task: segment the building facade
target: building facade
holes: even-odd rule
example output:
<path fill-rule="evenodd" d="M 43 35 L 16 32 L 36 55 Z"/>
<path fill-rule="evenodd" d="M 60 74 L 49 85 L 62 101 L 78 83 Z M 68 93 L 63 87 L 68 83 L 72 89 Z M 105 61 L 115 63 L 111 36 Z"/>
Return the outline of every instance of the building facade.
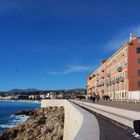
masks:
<path fill-rule="evenodd" d="M 128 42 L 120 47 L 120 49 L 116 51 L 113 55 L 106 60 L 101 62 L 101 64 L 99 68 L 92 73 L 87 77 L 87 94 L 89 95 L 93 93 L 97 94 L 101 97 L 105 95 L 109 95 L 111 99 L 118 100 L 140 100 L 140 37 L 137 37 L 131 34 L 130 33 L 130 38 Z"/>

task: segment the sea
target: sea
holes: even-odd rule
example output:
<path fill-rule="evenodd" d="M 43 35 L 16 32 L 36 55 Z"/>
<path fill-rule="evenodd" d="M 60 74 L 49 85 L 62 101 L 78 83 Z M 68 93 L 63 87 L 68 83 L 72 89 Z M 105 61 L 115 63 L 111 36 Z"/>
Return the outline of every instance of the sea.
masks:
<path fill-rule="evenodd" d="M 41 104 L 40 102 L 25 102 L 21 101 L 23 102 L 17 101 L 0 101 L 0 132 L 1 132 L 8 128 L 11 128 L 25 121 L 29 118 L 29 116 L 21 115 L 15 115 L 15 114 L 17 111 L 28 110 L 39 108 L 40 108 Z"/>

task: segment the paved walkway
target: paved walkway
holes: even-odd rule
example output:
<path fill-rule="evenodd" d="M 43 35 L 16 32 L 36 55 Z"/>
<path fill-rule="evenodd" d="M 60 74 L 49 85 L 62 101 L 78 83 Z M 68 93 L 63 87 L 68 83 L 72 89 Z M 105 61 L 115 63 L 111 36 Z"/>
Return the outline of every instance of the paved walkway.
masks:
<path fill-rule="evenodd" d="M 73 104 L 80 112 L 83 116 L 83 122 L 79 132 L 78 133 L 75 139 L 73 140 L 100 140 L 100 130 L 98 121 L 96 117 L 94 117 L 96 116 L 90 113 L 84 109 L 74 104 Z"/>
<path fill-rule="evenodd" d="M 98 121 L 100 129 L 100 140 L 138 140 L 132 136 L 130 132 L 125 129 L 124 129 L 113 123 L 111 121 L 104 118 L 98 115 L 96 115 L 96 117 Z"/>
<path fill-rule="evenodd" d="M 120 102 L 110 101 L 106 101 L 96 102 L 96 100 L 94 104 L 98 104 L 107 106 L 119 108 L 123 109 L 136 111 L 140 112 L 140 103 L 136 103 L 124 102 Z M 84 100 L 83 101 L 89 102 L 91 101 Z"/>
<path fill-rule="evenodd" d="M 85 108 L 84 109 L 89 111 L 87 112 L 90 112 L 98 121 L 100 133 L 100 138 L 98 139 L 103 140 L 138 140 L 132 136 L 131 133 L 133 133 L 128 131 L 128 130 L 121 127 L 115 124 L 110 120 L 99 115 L 94 113 L 94 112 Z M 89 127 L 86 128 L 89 129 L 93 129 L 95 128 Z M 92 124 L 92 122 L 90 119 L 90 123 Z M 89 136 L 90 138 L 93 136 Z M 91 140 L 95 140 L 94 138 Z"/>

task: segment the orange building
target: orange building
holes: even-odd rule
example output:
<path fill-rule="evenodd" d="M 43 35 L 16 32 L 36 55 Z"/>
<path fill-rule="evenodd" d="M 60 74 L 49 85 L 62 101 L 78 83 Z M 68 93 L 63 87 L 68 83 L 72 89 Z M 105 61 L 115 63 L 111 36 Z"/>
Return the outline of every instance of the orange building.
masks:
<path fill-rule="evenodd" d="M 122 45 L 120 49 L 116 51 L 113 55 L 106 60 L 101 62 L 101 66 L 91 74 L 87 77 L 87 93 L 88 95 L 94 93 L 100 95 L 101 97 L 104 95 L 109 95 L 111 99 L 118 100 L 140 100 L 140 37 L 137 37 L 131 34 L 130 33 L 130 38 L 128 42 L 126 44 Z"/>

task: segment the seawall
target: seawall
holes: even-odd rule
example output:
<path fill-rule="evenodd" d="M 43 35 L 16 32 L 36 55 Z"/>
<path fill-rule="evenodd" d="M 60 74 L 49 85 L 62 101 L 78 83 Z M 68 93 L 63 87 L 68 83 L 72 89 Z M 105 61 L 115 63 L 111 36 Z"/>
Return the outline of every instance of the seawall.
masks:
<path fill-rule="evenodd" d="M 64 128 L 64 135 L 63 140 L 90 140 L 94 139 L 99 140 L 99 127 L 97 119 L 93 115 L 73 104 L 66 100 L 42 100 L 41 105 L 41 107 L 56 106 L 61 107 L 59 106 L 64 106 L 65 113 Z"/>
<path fill-rule="evenodd" d="M 81 101 L 75 100 L 70 100 L 73 102 L 93 111 L 106 117 L 116 121 L 117 122 L 118 122 L 133 129 L 133 121 L 136 120 L 140 120 L 140 112 L 138 112 L 130 110 L 123 109 L 112 107 L 110 107 L 102 105 L 95 104 Z"/>

